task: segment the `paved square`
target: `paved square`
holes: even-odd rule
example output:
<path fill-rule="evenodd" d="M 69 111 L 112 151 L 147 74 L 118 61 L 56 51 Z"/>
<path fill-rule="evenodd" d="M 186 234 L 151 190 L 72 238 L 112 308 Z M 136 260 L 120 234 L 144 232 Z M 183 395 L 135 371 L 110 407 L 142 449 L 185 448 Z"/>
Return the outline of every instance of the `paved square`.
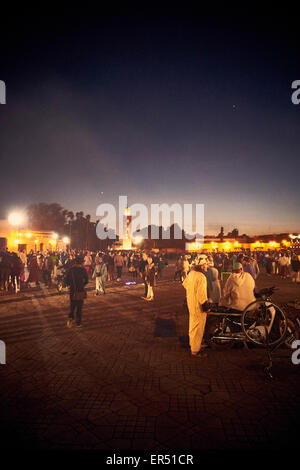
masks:
<path fill-rule="evenodd" d="M 283 448 L 297 442 L 300 417 L 300 366 L 292 365 L 290 349 L 281 349 L 276 352 L 274 362 L 274 382 L 266 376 L 263 369 L 266 358 L 265 351 L 258 349 L 211 349 L 205 359 L 192 358 L 184 342 L 188 329 L 188 315 L 183 305 L 185 293 L 180 283 L 172 280 L 173 268 L 169 266 L 164 273 L 165 279 L 157 283 L 154 303 L 141 300 L 144 290 L 142 285 L 124 286 L 126 275 L 121 283 L 108 284 L 107 295 L 95 297 L 91 282 L 88 297 L 83 307 L 83 329 L 65 328 L 69 307 L 69 297 L 44 288 L 15 296 L 0 297 L 0 339 L 6 342 L 8 364 L 0 366 L 1 386 L 0 403 L 2 446 L 36 449 L 101 449 L 106 450 L 131 449 L 144 450 L 189 449 L 230 449 Z M 260 275 L 259 286 L 269 286 L 277 283 L 281 288 L 274 300 L 281 302 L 299 299 L 299 287 L 289 282 Z"/>

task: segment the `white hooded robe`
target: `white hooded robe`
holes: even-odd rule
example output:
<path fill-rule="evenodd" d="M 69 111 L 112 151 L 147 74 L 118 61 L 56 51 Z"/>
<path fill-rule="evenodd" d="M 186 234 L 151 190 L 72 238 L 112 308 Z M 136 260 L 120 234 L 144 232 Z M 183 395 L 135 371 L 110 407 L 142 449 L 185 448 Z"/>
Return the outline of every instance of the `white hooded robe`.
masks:
<path fill-rule="evenodd" d="M 243 272 L 239 273 L 235 273 L 231 274 L 227 281 L 224 287 L 223 295 L 220 301 L 220 305 L 235 309 L 241 311 L 243 311 L 250 303 L 255 301 L 256 299 L 254 295 L 255 282 L 252 276 L 247 272 Z"/>
<path fill-rule="evenodd" d="M 183 286 L 186 290 L 187 303 L 189 312 L 189 337 L 191 352 L 195 354 L 200 351 L 202 341 L 205 328 L 207 314 L 202 310 L 202 304 L 208 300 L 207 293 L 207 281 L 205 275 L 192 269 L 183 282 Z"/>

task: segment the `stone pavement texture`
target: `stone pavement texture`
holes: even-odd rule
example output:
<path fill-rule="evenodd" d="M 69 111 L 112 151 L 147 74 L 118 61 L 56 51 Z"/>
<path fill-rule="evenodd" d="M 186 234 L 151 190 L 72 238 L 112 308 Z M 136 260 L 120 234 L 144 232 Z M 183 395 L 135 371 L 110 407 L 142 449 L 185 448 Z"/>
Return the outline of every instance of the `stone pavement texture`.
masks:
<path fill-rule="evenodd" d="M 172 281 L 172 266 L 164 272 L 166 279 L 158 282 L 153 303 L 141 300 L 144 290 L 142 285 L 124 287 L 124 283 L 108 285 L 107 294 L 96 298 L 90 289 L 84 307 L 82 329 L 66 329 L 66 320 L 69 308 L 69 296 L 44 288 L 39 291 L 0 298 L 0 339 L 5 341 L 7 350 L 7 365 L 0 365 L 0 414 L 1 448 L 47 449 L 157 450 L 244 449 L 275 449 L 289 447 L 298 440 L 300 416 L 300 366 L 292 365 L 290 349 L 279 349 L 275 355 L 274 373 L 277 380 L 273 381 L 264 374 L 263 365 L 266 361 L 265 351 L 258 349 L 210 349 L 207 358 L 201 359 L 191 356 L 183 341 L 188 332 L 188 315 L 183 306 L 185 293 L 180 283 Z M 287 281 L 269 279 L 262 275 L 259 282 L 263 285 L 281 284 L 280 301 L 300 299 L 299 287 Z M 168 337 L 168 324 L 172 327 Z"/>

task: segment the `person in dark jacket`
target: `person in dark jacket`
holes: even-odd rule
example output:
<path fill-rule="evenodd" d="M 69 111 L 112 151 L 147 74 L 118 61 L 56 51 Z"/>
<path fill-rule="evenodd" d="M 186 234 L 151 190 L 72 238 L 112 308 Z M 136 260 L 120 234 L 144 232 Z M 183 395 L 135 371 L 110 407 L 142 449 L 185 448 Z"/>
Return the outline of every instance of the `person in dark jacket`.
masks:
<path fill-rule="evenodd" d="M 107 258 L 107 262 L 108 278 L 109 281 L 114 281 L 114 258 L 112 253 L 111 252 Z"/>
<path fill-rule="evenodd" d="M 20 288 L 20 278 L 23 267 L 22 261 L 16 253 L 12 253 L 11 258 L 11 276 L 12 286 L 16 292 L 21 289 Z"/>
<path fill-rule="evenodd" d="M 157 265 L 157 278 L 161 280 L 162 278 L 162 274 L 164 267 L 165 269 L 165 264 L 162 257 L 159 257 L 159 259 Z"/>
<path fill-rule="evenodd" d="M 84 298 L 85 286 L 88 282 L 88 275 L 86 270 L 83 266 L 83 260 L 80 256 L 75 259 L 75 264 L 71 266 L 67 273 L 66 278 L 66 284 L 70 286 L 70 311 L 69 318 L 67 322 L 67 327 L 71 328 L 74 320 L 74 314 L 76 309 L 76 327 L 81 327 L 82 317 L 82 310 L 84 299 L 77 299 L 74 297 L 78 297 L 78 293 L 81 293 L 81 296 Z"/>
<path fill-rule="evenodd" d="M 49 286 L 51 285 L 51 274 L 53 270 L 54 265 L 53 264 L 53 260 L 50 254 L 48 253 L 46 257 L 44 258 L 43 263 L 42 270 L 44 283 Z"/>
<path fill-rule="evenodd" d="M 144 284 L 145 288 L 145 293 L 144 297 L 142 297 L 143 299 L 147 298 L 148 289 L 148 285 L 145 278 L 146 272 L 146 267 L 148 264 L 147 258 L 147 254 L 145 253 L 142 254 L 142 259 L 140 260 L 139 267 L 139 272 Z"/>

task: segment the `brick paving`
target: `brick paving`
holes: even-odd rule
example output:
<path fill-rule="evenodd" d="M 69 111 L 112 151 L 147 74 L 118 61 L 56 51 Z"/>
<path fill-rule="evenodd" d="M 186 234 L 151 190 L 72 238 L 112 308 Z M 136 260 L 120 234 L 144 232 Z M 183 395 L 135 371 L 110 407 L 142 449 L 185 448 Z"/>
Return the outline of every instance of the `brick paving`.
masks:
<path fill-rule="evenodd" d="M 142 285 L 124 287 L 124 282 L 108 284 L 107 294 L 98 298 L 90 288 L 84 307 L 82 329 L 66 329 L 69 302 L 68 295 L 45 289 L 0 298 L 0 339 L 5 341 L 7 349 L 7 365 L 0 365 L 1 388 L 0 393 L 0 427 L 2 447 L 41 449 L 163 450 L 174 449 L 196 450 L 205 449 L 251 449 L 286 448 L 297 441 L 300 415 L 300 367 L 292 364 L 290 350 L 284 348 L 276 351 L 273 370 L 276 380 L 272 380 L 264 374 L 265 352 L 259 349 L 210 349 L 206 359 L 192 358 L 182 339 L 186 337 L 188 328 L 188 314 L 183 306 L 184 290 L 179 282 L 172 281 L 172 266 L 165 270 L 166 279 L 159 281 L 155 291 L 155 302 L 146 302 L 140 298 L 145 291 Z M 259 284 L 266 286 L 277 284 L 282 288 L 274 297 L 274 301 L 300 300 L 300 287 L 262 274 Z M 171 336 L 157 336 L 157 319 L 174 322 L 176 335 Z"/>

